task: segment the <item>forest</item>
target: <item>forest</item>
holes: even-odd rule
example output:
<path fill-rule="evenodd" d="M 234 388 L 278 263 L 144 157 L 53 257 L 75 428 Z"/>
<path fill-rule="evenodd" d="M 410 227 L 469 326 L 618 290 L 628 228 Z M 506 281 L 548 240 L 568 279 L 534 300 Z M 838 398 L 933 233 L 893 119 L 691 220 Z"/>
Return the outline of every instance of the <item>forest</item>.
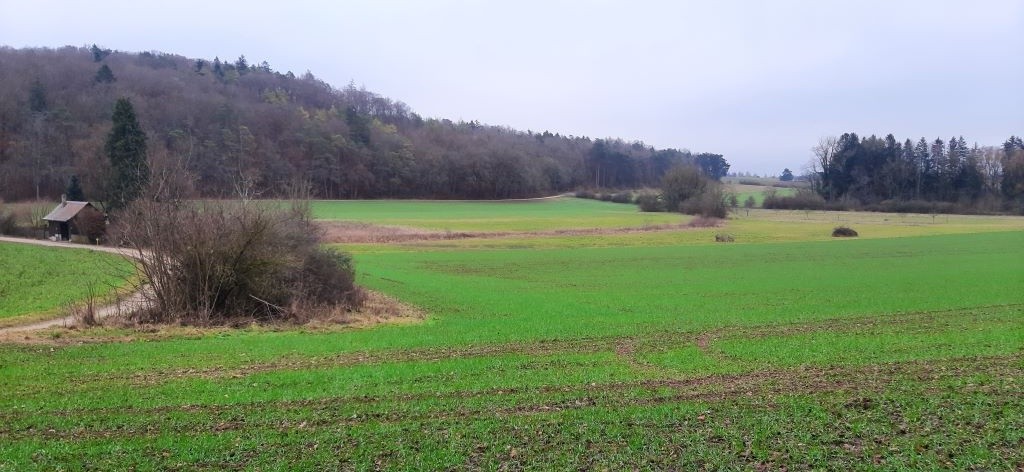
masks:
<path fill-rule="evenodd" d="M 881 139 L 874 135 L 860 139 L 856 133 L 845 133 L 840 136 L 822 138 L 813 149 L 815 157 L 808 175 L 814 189 L 826 202 L 851 202 L 855 204 L 880 205 L 887 209 L 900 209 L 899 202 L 941 202 L 958 211 L 1021 211 L 1024 207 L 1024 139 L 1012 135 L 1000 146 L 970 145 L 963 136 L 953 136 L 947 141 L 940 138 L 930 141 L 923 137 L 915 142 L 910 139 L 900 142 L 891 133 Z"/>
<path fill-rule="evenodd" d="M 89 199 L 101 199 L 111 171 L 103 146 L 111 129 L 112 106 L 123 97 L 132 103 L 145 134 L 150 168 L 156 173 L 162 169 L 188 169 L 184 184 L 192 196 L 215 197 L 235 194 L 241 184 L 266 198 L 280 195 L 295 181 L 309 182 L 315 197 L 336 199 L 381 198 L 492 199 L 542 196 L 581 187 L 634 188 L 659 185 L 666 170 L 681 164 L 697 164 L 709 177 L 723 177 L 730 167 L 722 155 L 675 149 L 657 149 L 643 143 L 517 130 L 508 127 L 421 117 L 406 104 L 349 84 L 340 90 L 307 72 L 300 75 L 275 70 L 266 62 L 251 65 L 243 55 L 234 61 L 195 59 L 159 52 L 131 53 L 93 47 L 0 49 L 0 193 L 0 199 L 17 200 L 59 197 L 73 179 Z"/>

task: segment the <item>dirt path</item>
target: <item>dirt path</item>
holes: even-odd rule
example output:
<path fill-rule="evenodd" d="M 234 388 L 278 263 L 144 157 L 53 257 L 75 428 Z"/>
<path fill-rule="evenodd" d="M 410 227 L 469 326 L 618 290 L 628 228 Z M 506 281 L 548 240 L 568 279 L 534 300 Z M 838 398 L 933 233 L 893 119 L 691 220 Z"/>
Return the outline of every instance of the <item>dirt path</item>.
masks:
<path fill-rule="evenodd" d="M 47 240 L 30 239 L 0 236 L 0 242 L 4 242 L 26 244 L 49 247 L 55 247 L 75 249 L 81 249 L 116 254 L 128 257 L 136 257 L 131 250 L 124 248 L 79 244 L 64 241 L 58 242 Z"/>
<path fill-rule="evenodd" d="M 81 249 L 114 254 L 134 258 L 139 256 L 131 249 L 102 246 L 76 244 L 67 242 L 57 242 L 46 240 L 40 240 L 6 237 L 0 236 L 0 242 L 37 245 L 47 247 L 55 247 L 69 249 Z M 95 308 L 94 315 L 97 320 L 121 313 L 129 313 L 141 307 L 145 303 L 144 288 L 113 304 Z M 76 323 L 74 315 L 60 318 L 34 322 L 27 324 L 0 328 L 0 336 L 13 333 L 33 331 L 54 327 L 67 327 Z"/>

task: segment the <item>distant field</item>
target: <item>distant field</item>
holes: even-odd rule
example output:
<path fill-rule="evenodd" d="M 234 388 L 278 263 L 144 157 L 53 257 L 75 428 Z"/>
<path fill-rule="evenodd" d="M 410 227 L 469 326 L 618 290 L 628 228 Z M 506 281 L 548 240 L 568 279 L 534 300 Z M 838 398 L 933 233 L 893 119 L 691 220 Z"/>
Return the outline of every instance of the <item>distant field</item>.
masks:
<path fill-rule="evenodd" d="M 723 177 L 721 182 L 729 184 L 738 184 L 742 183 L 752 185 L 767 186 L 788 187 L 795 188 L 806 187 L 809 183 L 806 181 L 782 181 L 777 178 L 767 177 Z"/>
<path fill-rule="evenodd" d="M 359 252 L 382 252 L 440 250 L 560 248 L 715 245 L 715 234 L 724 233 L 734 236 L 736 244 L 763 243 L 783 243 L 817 241 L 836 241 L 830 234 L 837 225 L 851 226 L 860 233 L 859 239 L 897 238 L 953 234 L 967 234 L 1012 231 L 1024 231 L 1024 217 L 1010 216 L 900 214 L 893 213 L 739 209 L 721 227 L 689 228 L 683 230 L 601 234 L 585 234 L 556 236 L 512 235 L 500 238 L 478 238 L 412 242 L 392 245 L 348 245 L 342 247 Z"/>
<path fill-rule="evenodd" d="M 386 225 L 394 225 L 439 230 L 464 231 L 535 231 L 580 228 L 616 228 L 684 222 L 684 216 L 662 213 L 642 213 L 633 204 L 618 204 L 568 197 L 545 200 L 502 202 L 454 202 L 399 200 L 361 201 L 316 201 L 313 205 L 314 216 L 319 219 L 355 221 Z"/>
<path fill-rule="evenodd" d="M 273 469 L 522 470 L 875 469 L 914 470 L 953 469 L 1014 470 L 1024 464 L 1024 257 L 1024 217 L 977 217 L 751 210 L 717 228 L 560 236 L 544 235 L 353 246 L 360 283 L 427 310 L 427 321 L 357 330 L 256 329 L 156 334 L 111 328 L 100 332 L 66 333 L 58 346 L 0 344 L 0 469 Z M 861 238 L 837 240 L 827 234 L 839 223 L 861 230 Z M 509 228 L 551 228 L 555 220 L 523 218 Z M 582 216 L 620 207 L 608 203 L 583 201 Z M 432 220 L 413 211 L 387 220 L 396 225 Z M 435 223 L 462 209 L 441 205 L 427 211 Z M 478 214 L 464 220 L 478 231 L 499 224 Z M 714 232 L 736 234 L 736 244 L 712 244 Z"/>
<path fill-rule="evenodd" d="M 753 197 L 755 201 L 755 206 L 760 207 L 763 203 L 765 190 L 770 188 L 774 189 L 779 196 L 788 196 L 796 194 L 796 188 L 782 188 L 766 186 L 738 184 L 739 183 L 727 183 L 725 186 L 725 191 L 736 195 L 741 208 L 748 197 Z"/>
<path fill-rule="evenodd" d="M 103 297 L 115 288 L 123 285 L 132 268 L 130 264 L 119 256 L 79 249 L 50 248 L 21 244 L 0 242 L 0 326 L 13 323 L 15 318 L 22 320 L 33 315 L 51 314 L 67 303 L 77 301 L 87 296 L 91 286 L 97 296 Z"/>

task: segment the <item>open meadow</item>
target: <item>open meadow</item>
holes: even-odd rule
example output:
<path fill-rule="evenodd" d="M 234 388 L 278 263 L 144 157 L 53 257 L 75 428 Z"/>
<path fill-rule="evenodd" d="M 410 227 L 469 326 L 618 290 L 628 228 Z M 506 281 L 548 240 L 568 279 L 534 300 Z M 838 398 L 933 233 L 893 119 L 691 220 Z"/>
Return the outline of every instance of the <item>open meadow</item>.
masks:
<path fill-rule="evenodd" d="M 119 256 L 80 249 L 42 247 L 24 244 L 0 242 L 0 328 L 33 320 L 51 317 L 71 303 L 78 302 L 91 295 L 104 301 L 113 292 L 124 285 L 133 271 L 132 265 Z"/>
<path fill-rule="evenodd" d="M 959 469 L 1012 470 L 1024 467 L 1024 218 L 745 210 L 714 227 L 687 227 L 688 216 L 638 213 L 634 206 L 573 199 L 513 203 L 415 202 L 316 202 L 317 218 L 435 230 L 501 234 L 339 246 L 354 253 L 360 284 L 424 310 L 426 319 L 357 328 L 317 327 L 97 329 L 0 341 L 0 470 L 109 469 L 394 469 L 405 470 L 486 469 Z M 860 238 L 832 239 L 831 229 L 844 223 L 860 231 Z M 721 232 L 734 236 L 735 243 L 713 243 Z"/>
<path fill-rule="evenodd" d="M 559 198 L 513 201 L 445 201 L 371 200 L 339 201 L 316 201 L 312 203 L 313 217 L 323 220 L 346 220 L 377 224 L 447 231 L 492 232 L 558 230 L 584 228 L 620 228 L 677 223 L 684 219 L 678 214 L 637 212 L 635 204 L 611 204 L 594 200 L 561 197 Z"/>

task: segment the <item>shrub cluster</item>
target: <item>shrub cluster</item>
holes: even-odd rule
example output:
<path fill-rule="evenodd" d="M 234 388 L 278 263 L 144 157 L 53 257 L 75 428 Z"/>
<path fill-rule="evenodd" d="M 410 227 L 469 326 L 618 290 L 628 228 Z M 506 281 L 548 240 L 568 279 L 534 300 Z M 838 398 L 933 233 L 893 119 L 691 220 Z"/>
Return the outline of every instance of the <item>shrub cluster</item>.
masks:
<path fill-rule="evenodd" d="M 833 229 L 832 236 L 835 237 L 857 237 L 858 235 L 857 231 L 849 227 L 845 226 L 840 226 Z"/>
<path fill-rule="evenodd" d="M 636 195 L 635 202 L 641 211 L 646 212 L 662 212 L 666 210 L 662 199 L 659 194 L 651 192 L 644 192 Z"/>
<path fill-rule="evenodd" d="M 634 199 L 633 192 L 629 191 L 609 192 L 595 192 L 588 190 L 579 190 L 574 193 L 574 196 L 578 198 L 591 199 L 616 203 L 634 203 Z"/>
<path fill-rule="evenodd" d="M 781 196 L 773 191 L 766 192 L 762 207 L 768 209 L 781 209 L 794 210 L 798 209 L 805 210 L 823 210 L 827 208 L 826 201 L 818 194 L 808 189 L 798 189 L 795 195 L 789 196 Z"/>
<path fill-rule="evenodd" d="M 667 211 L 676 211 L 687 214 L 709 217 L 726 218 L 728 211 L 725 194 L 720 183 L 707 177 L 698 167 L 685 165 L 673 168 L 666 173 L 662 183 L 662 200 Z"/>
<path fill-rule="evenodd" d="M 119 215 L 115 233 L 123 243 L 137 251 L 142 272 L 151 289 L 151 309 L 138 314 L 141 321 L 204 324 L 221 324 L 239 318 L 267 321 L 307 317 L 311 311 L 353 306 L 359 302 L 360 294 L 354 284 L 354 273 L 350 257 L 319 246 L 319 232 L 309 218 L 308 207 L 283 208 L 270 203 L 245 202 L 167 203 L 141 201 L 133 204 Z"/>
<path fill-rule="evenodd" d="M 16 232 L 18 227 L 17 222 L 18 218 L 13 211 L 5 207 L 0 202 L 0 235 L 14 235 Z"/>

